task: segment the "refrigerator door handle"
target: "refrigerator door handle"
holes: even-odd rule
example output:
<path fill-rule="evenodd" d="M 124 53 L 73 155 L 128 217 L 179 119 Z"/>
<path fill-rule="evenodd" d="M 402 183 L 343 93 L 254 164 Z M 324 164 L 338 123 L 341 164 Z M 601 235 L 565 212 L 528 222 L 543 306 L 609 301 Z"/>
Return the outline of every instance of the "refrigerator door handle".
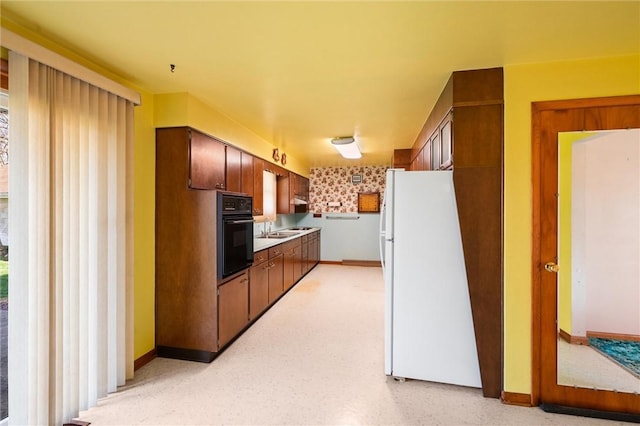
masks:
<path fill-rule="evenodd" d="M 382 212 L 381 217 L 380 227 L 379 246 L 380 258 L 383 275 L 383 278 L 385 275 L 385 260 L 384 245 L 386 240 L 384 231 L 382 228 L 384 213 L 383 213 Z M 383 206 L 383 212 L 384 212 L 384 204 Z"/>

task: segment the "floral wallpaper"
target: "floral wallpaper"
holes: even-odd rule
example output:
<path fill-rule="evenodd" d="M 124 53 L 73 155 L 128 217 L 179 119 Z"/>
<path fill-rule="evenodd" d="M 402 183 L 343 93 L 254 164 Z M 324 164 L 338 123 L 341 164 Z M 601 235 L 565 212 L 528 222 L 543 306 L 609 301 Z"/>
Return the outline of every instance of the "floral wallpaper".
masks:
<path fill-rule="evenodd" d="M 385 185 L 387 166 L 353 166 L 351 167 L 338 167 L 312 168 L 310 172 L 310 205 L 309 211 L 315 213 L 358 213 L 358 192 L 380 192 L 381 203 Z M 352 175 L 361 175 L 361 183 L 352 183 Z M 341 206 L 328 206 L 329 202 L 339 202 Z"/>

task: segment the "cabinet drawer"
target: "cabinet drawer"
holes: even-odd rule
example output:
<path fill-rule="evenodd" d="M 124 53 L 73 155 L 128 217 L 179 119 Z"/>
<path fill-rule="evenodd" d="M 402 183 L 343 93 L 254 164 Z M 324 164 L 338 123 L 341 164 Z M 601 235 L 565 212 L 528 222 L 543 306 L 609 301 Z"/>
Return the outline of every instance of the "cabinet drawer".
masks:
<path fill-rule="evenodd" d="M 278 256 L 282 254 L 283 252 L 283 248 L 282 244 L 279 244 L 279 245 L 269 248 L 269 257 L 270 259 Z"/>
<path fill-rule="evenodd" d="M 287 242 L 283 244 L 282 243 L 283 248 L 283 252 L 286 252 L 300 246 L 301 244 L 301 238 L 297 238 L 295 239 Z"/>
<path fill-rule="evenodd" d="M 267 260 L 269 256 L 269 249 L 265 249 L 258 252 L 254 253 L 254 265 L 256 265 L 262 262 Z"/>

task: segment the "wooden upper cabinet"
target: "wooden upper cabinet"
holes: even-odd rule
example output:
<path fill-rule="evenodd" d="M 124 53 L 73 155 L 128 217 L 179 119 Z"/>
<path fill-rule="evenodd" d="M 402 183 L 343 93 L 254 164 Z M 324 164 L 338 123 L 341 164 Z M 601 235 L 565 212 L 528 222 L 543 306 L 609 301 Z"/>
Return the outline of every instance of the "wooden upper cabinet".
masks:
<path fill-rule="evenodd" d="M 392 161 L 393 168 L 402 168 L 409 171 L 411 164 L 411 159 L 412 149 L 396 149 L 393 154 Z"/>
<path fill-rule="evenodd" d="M 277 186 L 276 187 L 276 212 L 279 214 L 286 214 L 293 213 L 293 187 L 292 180 L 293 174 L 288 174 L 285 176 L 276 175 Z"/>
<path fill-rule="evenodd" d="M 441 166 L 441 146 L 440 135 L 437 130 L 432 136 L 430 140 L 431 150 L 431 170 L 439 170 Z"/>
<path fill-rule="evenodd" d="M 453 145 L 452 122 L 452 114 L 450 113 L 443 121 L 440 125 L 438 130 L 440 137 L 441 157 L 441 161 L 440 168 L 445 169 L 451 168 L 453 164 Z"/>
<path fill-rule="evenodd" d="M 226 190 L 233 192 L 242 192 L 242 181 L 241 158 L 242 154 L 241 151 L 231 146 L 226 146 Z"/>
<path fill-rule="evenodd" d="M 287 175 L 277 175 L 277 213 L 282 214 L 303 213 L 307 212 L 307 204 L 309 196 L 309 180 L 292 172 L 288 172 Z"/>
<path fill-rule="evenodd" d="M 423 158 L 423 166 L 426 171 L 432 170 L 431 163 L 431 142 L 429 139 L 425 145 L 422 152 Z"/>
<path fill-rule="evenodd" d="M 416 157 L 415 162 L 415 166 L 416 166 L 415 170 L 427 170 L 424 168 L 424 164 L 423 153 L 424 149 L 420 150 Z"/>
<path fill-rule="evenodd" d="M 254 157 L 253 162 L 253 216 L 259 216 L 263 214 L 263 172 L 265 169 L 265 161 L 257 157 Z"/>
<path fill-rule="evenodd" d="M 189 135 L 190 139 L 189 148 L 189 187 L 196 189 L 225 189 L 225 145 L 219 141 L 201 133 L 193 129 L 189 129 Z"/>
<path fill-rule="evenodd" d="M 250 196 L 254 196 L 254 158 L 252 155 L 245 152 L 241 152 L 241 192 L 246 194 Z"/>

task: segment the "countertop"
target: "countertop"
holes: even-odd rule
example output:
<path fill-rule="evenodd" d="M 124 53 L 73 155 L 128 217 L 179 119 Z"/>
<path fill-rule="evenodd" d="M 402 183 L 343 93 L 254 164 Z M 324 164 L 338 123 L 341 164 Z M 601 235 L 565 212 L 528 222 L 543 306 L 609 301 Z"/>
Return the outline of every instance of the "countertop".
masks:
<path fill-rule="evenodd" d="M 254 253 L 277 245 L 314 232 L 322 229 L 318 227 L 312 227 L 307 230 L 301 230 L 296 234 L 289 237 L 283 238 L 270 238 L 254 237 Z M 291 231 L 291 229 L 283 229 L 279 230 L 275 230 L 272 232 L 283 231 Z"/>

